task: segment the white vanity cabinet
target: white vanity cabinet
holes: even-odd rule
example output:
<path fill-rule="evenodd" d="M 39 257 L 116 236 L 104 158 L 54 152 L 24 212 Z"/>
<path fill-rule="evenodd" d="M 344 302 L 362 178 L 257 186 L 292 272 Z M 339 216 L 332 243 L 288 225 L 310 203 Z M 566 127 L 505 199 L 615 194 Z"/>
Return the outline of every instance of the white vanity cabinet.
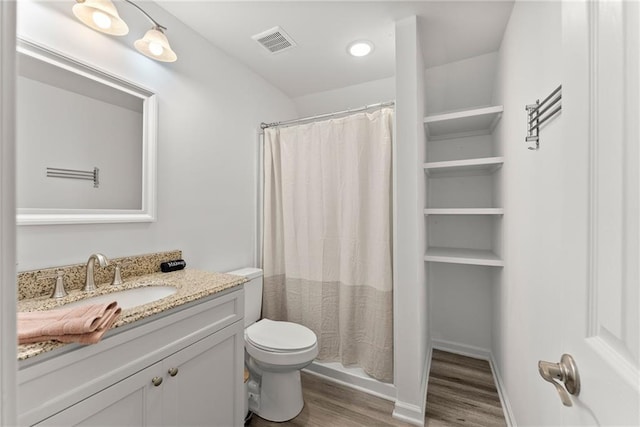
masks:
<path fill-rule="evenodd" d="M 158 426 L 196 425 L 219 426 L 241 426 L 243 421 L 243 291 L 241 288 L 220 296 L 172 310 L 166 316 L 158 315 L 137 326 L 135 321 L 127 330 L 109 336 L 94 346 L 76 347 L 63 354 L 52 356 L 42 362 L 31 364 L 19 370 L 19 421 L 21 425 Z"/>

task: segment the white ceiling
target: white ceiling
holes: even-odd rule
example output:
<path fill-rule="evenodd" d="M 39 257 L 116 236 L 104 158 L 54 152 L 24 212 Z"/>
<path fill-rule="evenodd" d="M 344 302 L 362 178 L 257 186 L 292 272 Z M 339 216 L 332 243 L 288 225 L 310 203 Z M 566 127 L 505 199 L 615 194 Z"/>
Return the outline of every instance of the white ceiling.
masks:
<path fill-rule="evenodd" d="M 394 24 L 397 20 L 414 15 L 418 16 L 424 60 L 427 68 L 498 51 L 514 0 L 436 1 L 230 1 L 200 1 L 182 0 L 157 2 L 160 6 L 202 35 L 216 46 L 252 69 L 292 98 L 393 76 L 395 67 Z M 298 47 L 272 55 L 250 37 L 279 25 L 296 41 Z M 367 39 L 374 43 L 375 51 L 366 58 L 353 58 L 346 53 L 346 46 L 355 39 Z M 171 40 L 171 29 L 167 33 Z"/>

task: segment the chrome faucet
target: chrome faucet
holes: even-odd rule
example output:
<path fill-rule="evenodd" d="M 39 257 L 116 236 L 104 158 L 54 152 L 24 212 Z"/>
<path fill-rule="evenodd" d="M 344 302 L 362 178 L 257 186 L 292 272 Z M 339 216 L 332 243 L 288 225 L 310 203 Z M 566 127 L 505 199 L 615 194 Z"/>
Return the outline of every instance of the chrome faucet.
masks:
<path fill-rule="evenodd" d="M 108 259 L 102 254 L 97 253 L 90 255 L 87 263 L 85 284 L 82 290 L 88 292 L 95 291 L 96 289 L 94 278 L 94 264 L 97 259 L 101 267 L 105 267 L 109 265 Z"/>

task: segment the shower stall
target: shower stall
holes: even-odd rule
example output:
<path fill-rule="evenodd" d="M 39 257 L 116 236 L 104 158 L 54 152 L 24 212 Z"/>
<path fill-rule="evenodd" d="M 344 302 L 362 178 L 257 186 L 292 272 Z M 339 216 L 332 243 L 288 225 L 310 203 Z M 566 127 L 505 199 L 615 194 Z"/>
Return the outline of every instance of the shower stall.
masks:
<path fill-rule="evenodd" d="M 263 316 L 271 319 L 292 321 L 310 327 L 318 337 L 320 354 L 309 370 L 368 390 L 391 399 L 395 397 L 393 382 L 392 177 L 393 101 L 349 110 L 285 122 L 262 124 L 259 167 L 258 258 L 265 272 L 265 289 L 263 299 Z"/>

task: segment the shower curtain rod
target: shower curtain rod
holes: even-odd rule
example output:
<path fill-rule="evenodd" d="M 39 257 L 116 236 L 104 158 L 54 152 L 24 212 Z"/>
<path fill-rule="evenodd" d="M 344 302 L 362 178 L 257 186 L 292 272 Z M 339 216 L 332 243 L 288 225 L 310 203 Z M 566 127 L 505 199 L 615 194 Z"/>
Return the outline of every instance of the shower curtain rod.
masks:
<path fill-rule="evenodd" d="M 267 129 L 265 128 L 275 127 L 283 125 L 287 125 L 301 122 L 331 117 L 344 114 L 363 111 L 374 108 L 378 108 L 395 105 L 395 101 L 388 101 L 374 104 L 366 105 L 365 106 L 341 111 L 312 116 L 296 119 L 285 121 L 269 123 L 261 123 L 260 126 L 262 130 Z"/>

